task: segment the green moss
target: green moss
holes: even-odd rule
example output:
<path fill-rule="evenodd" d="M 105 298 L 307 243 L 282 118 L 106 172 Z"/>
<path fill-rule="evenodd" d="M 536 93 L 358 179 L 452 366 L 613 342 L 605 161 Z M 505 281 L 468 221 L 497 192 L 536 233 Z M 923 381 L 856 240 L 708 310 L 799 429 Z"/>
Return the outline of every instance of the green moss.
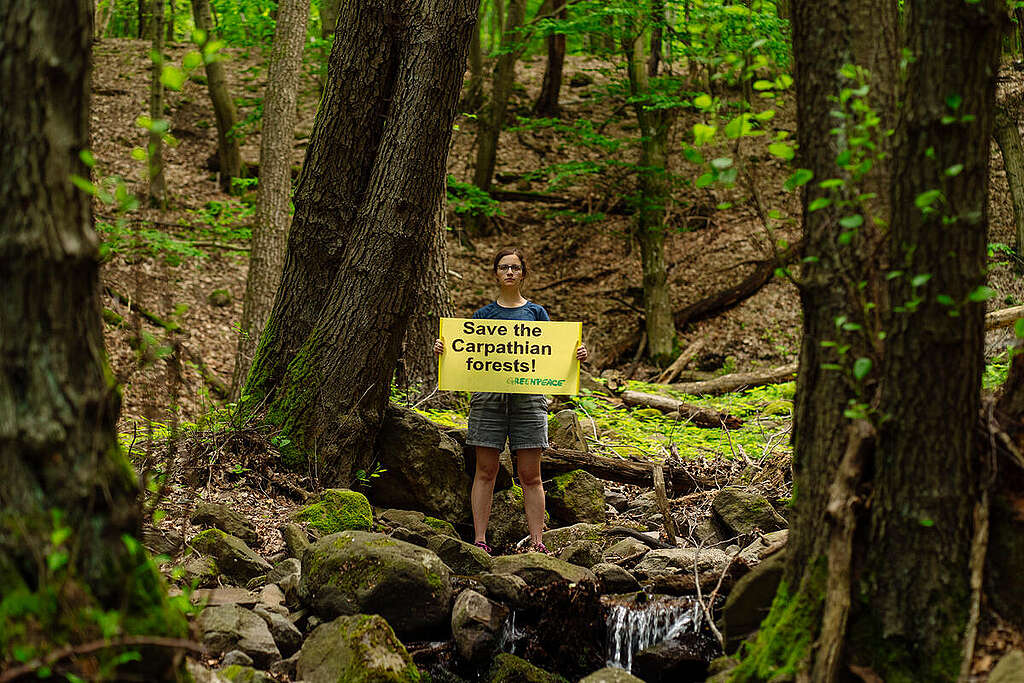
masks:
<path fill-rule="evenodd" d="M 458 534 L 452 524 L 447 521 L 429 516 L 423 518 L 423 523 L 440 532 L 454 537 L 458 537 Z"/>
<path fill-rule="evenodd" d="M 332 534 L 348 530 L 371 530 L 373 523 L 371 506 L 365 496 L 358 492 L 342 489 L 329 489 L 322 494 L 320 501 L 304 508 L 294 514 L 293 518 L 325 534 Z"/>
<path fill-rule="evenodd" d="M 108 308 L 103 308 L 102 315 L 104 322 L 114 327 L 121 327 L 124 321 L 123 317 L 112 310 Z"/>
<path fill-rule="evenodd" d="M 488 673 L 488 680 L 492 683 L 566 683 L 566 679 L 559 675 L 548 672 L 531 664 L 525 660 L 512 654 L 503 653 L 496 656 Z"/>
<path fill-rule="evenodd" d="M 380 616 L 360 614 L 345 618 L 343 627 L 346 634 L 345 639 L 353 649 L 352 666 L 340 673 L 338 680 L 348 683 L 421 683 L 423 678 L 404 646 L 384 619 Z M 406 664 L 401 670 L 385 669 L 365 669 L 365 663 L 378 659 L 377 650 L 381 645 L 398 655 Z"/>

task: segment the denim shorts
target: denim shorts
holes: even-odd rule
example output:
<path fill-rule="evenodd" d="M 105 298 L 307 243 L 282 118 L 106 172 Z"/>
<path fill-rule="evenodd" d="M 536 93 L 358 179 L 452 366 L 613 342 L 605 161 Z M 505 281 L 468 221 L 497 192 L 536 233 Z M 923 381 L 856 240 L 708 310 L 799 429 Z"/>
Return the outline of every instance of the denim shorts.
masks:
<path fill-rule="evenodd" d="M 547 400 L 543 395 L 477 392 L 471 396 L 468 423 L 467 444 L 503 450 L 507 439 L 511 451 L 535 448 L 546 448 L 548 444 Z"/>

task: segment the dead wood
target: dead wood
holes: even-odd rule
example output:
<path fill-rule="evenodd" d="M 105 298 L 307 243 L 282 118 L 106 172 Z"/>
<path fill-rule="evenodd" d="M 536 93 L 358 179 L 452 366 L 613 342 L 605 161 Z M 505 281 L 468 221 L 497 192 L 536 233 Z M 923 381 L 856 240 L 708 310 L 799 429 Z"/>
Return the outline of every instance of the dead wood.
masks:
<path fill-rule="evenodd" d="M 760 373 L 734 373 L 703 381 L 671 384 L 671 388 L 686 394 L 698 396 L 703 395 L 717 395 L 733 392 L 741 389 L 786 382 L 794 379 L 798 368 L 798 363 L 791 363 Z"/>
<path fill-rule="evenodd" d="M 743 421 L 737 417 L 699 406 L 682 402 L 670 397 L 628 390 L 621 393 L 620 397 L 627 405 L 653 408 L 667 414 L 678 414 L 679 419 L 689 421 L 696 426 L 706 428 L 717 428 L 736 429 L 742 426 Z"/>
<path fill-rule="evenodd" d="M 1009 327 L 1014 325 L 1018 319 L 1024 318 L 1024 306 L 1017 306 L 988 312 L 985 317 L 985 330 L 999 329 Z"/>
<path fill-rule="evenodd" d="M 693 358 L 703 349 L 704 343 L 704 339 L 698 339 L 683 351 L 669 367 L 658 377 L 657 382 L 664 384 L 672 382 Z"/>
<path fill-rule="evenodd" d="M 652 468 L 653 481 L 657 504 L 663 517 L 665 533 L 669 544 L 674 547 L 676 544 L 676 537 L 677 533 L 674 520 L 669 506 L 663 468 L 661 464 L 655 463 Z"/>
<path fill-rule="evenodd" d="M 649 487 L 654 485 L 651 463 L 599 456 L 583 452 L 566 449 L 545 449 L 542 454 L 542 468 L 546 475 L 564 473 L 578 469 L 584 470 L 598 478 L 603 480 Z M 706 489 L 719 488 L 719 484 L 713 478 L 690 474 L 684 467 L 664 465 L 665 476 L 675 494 L 684 494 Z"/>

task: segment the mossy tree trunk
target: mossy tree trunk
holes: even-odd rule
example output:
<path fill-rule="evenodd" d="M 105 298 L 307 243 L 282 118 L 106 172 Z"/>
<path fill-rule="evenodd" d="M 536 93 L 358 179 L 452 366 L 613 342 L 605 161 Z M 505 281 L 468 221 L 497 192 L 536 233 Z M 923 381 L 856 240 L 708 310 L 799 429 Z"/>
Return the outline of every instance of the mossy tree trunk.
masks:
<path fill-rule="evenodd" d="M 392 0 L 343 5 L 329 66 L 327 87 L 317 117 L 295 199 L 296 207 L 282 282 L 245 389 L 247 407 L 264 407 L 269 421 L 280 426 L 289 443 L 283 452 L 289 464 L 307 467 L 331 483 L 350 483 L 353 471 L 368 466 L 396 364 L 415 306 L 422 275 L 431 263 L 449 143 L 471 32 L 476 21 L 477 3 L 472 0 L 426 0 L 402 5 Z"/>
<path fill-rule="evenodd" d="M 293 152 L 297 97 L 302 56 L 310 8 L 310 0 L 281 0 L 278 7 L 275 37 L 268 72 L 261 137 L 260 164 L 260 177 L 250 259 L 231 393 L 236 399 L 250 367 L 260 335 L 270 314 L 283 267 L 290 219 L 291 185 L 291 161 Z"/>
<path fill-rule="evenodd" d="M 816 173 L 803 196 L 808 261 L 800 277 L 804 327 L 794 425 L 794 510 L 784 580 L 759 637 L 731 678 L 735 680 L 767 680 L 783 670 L 814 681 L 835 681 L 851 675 L 850 666 L 863 667 L 882 680 L 948 681 L 960 676 L 966 636 L 971 631 L 972 575 L 971 549 L 983 527 L 975 527 L 980 480 L 972 432 L 978 416 L 983 334 L 983 304 L 976 300 L 984 281 L 988 150 L 1001 23 L 1005 20 L 995 1 L 942 5 L 909 2 L 907 40 L 911 52 L 890 165 L 874 177 L 841 172 L 836 165 L 854 143 L 869 117 L 855 115 L 838 124 L 832 113 L 844 90 L 857 90 L 862 79 L 847 80 L 846 63 L 874 64 L 872 79 L 888 74 L 879 84 L 896 84 L 895 43 L 881 51 L 854 28 L 867 16 L 894 28 L 894 8 L 887 2 L 833 2 L 793 2 L 800 164 Z M 869 89 L 867 104 L 883 116 L 871 138 L 885 131 L 885 87 Z M 867 186 L 885 189 L 890 201 L 856 201 Z M 830 195 L 816 184 L 820 178 L 841 178 L 845 184 Z M 830 207 L 810 213 L 806 207 L 821 196 L 832 200 Z M 881 276 L 890 275 L 888 291 L 870 294 Z M 889 226 L 887 233 L 871 234 L 875 217 Z"/>
<path fill-rule="evenodd" d="M 14 0 L 0 4 L 0 76 L 7 93 L 0 119 L 0 203 L 18 209 L 0 214 L 0 276 L 6 287 L 0 310 L 0 595 L 11 600 L 0 613 L 0 671 L 15 666 L 14 651 L 25 647 L 32 657 L 63 645 L 78 644 L 104 637 L 94 614 L 109 612 L 120 619 L 117 635 L 159 633 L 181 636 L 187 631 L 183 618 L 167 614 L 159 576 L 132 538 L 139 537 L 141 517 L 137 476 L 119 446 L 115 429 L 121 399 L 105 359 L 100 314 L 98 239 L 92 225 L 91 197 L 71 184 L 72 175 L 88 179 L 89 170 L 80 158 L 89 138 L 89 71 L 93 15 L 89 0 Z M 150 671 L 142 679 L 161 680 L 169 676 L 167 657 L 149 656 L 139 666 Z M 113 649 L 77 657 L 79 675 L 112 656 Z M 16 605 L 36 604 L 39 608 L 20 613 Z M 57 673 L 67 664 L 61 660 L 53 669 Z"/>
<path fill-rule="evenodd" d="M 205 68 L 208 90 L 214 110 L 218 134 L 218 147 L 219 179 L 221 187 L 225 192 L 232 192 L 232 179 L 245 177 L 245 169 L 241 158 L 238 141 L 232 130 L 237 123 L 237 114 L 234 103 L 227 85 L 225 66 L 219 55 L 205 54 Z M 211 18 L 210 0 L 191 0 L 195 26 L 205 34 L 204 45 L 212 41 L 214 28 Z"/>

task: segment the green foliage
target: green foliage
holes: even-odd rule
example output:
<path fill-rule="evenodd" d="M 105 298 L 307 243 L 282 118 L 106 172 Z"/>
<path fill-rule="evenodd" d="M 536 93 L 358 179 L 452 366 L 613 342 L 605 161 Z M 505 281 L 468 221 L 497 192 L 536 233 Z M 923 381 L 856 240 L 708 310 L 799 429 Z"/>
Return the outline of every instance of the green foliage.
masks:
<path fill-rule="evenodd" d="M 453 175 L 447 174 L 447 196 L 449 206 L 458 214 L 468 214 L 490 216 L 503 215 L 500 207 L 500 203 L 490 197 L 488 193 L 472 184 L 457 180 Z"/>

